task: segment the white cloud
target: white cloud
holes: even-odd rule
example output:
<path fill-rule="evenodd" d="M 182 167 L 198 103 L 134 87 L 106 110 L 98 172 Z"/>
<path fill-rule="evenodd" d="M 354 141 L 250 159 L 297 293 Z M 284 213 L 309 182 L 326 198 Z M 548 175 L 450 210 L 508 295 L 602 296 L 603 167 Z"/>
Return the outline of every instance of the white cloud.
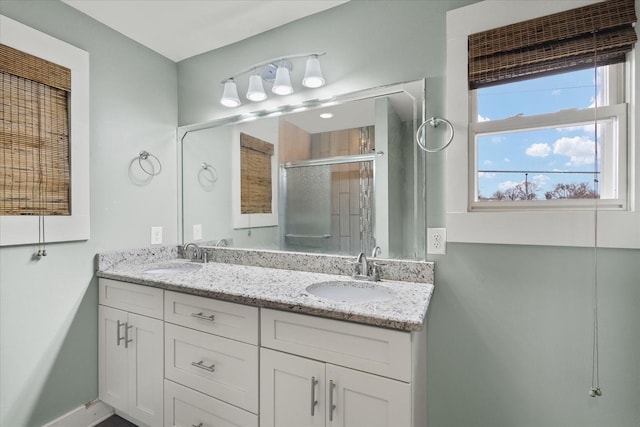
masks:
<path fill-rule="evenodd" d="M 483 166 L 492 166 L 493 164 L 494 163 L 490 160 L 486 160 L 483 162 Z"/>
<path fill-rule="evenodd" d="M 496 173 L 488 172 L 478 172 L 478 177 L 481 178 L 492 178 L 496 176 Z"/>
<path fill-rule="evenodd" d="M 504 162 L 509 163 L 511 160 L 509 158 L 505 157 L 504 160 Z"/>
<path fill-rule="evenodd" d="M 483 122 L 490 121 L 492 120 L 488 117 L 481 116 L 479 113 L 477 117 L 477 122 Z"/>
<path fill-rule="evenodd" d="M 534 182 L 541 188 L 544 188 L 546 184 L 550 181 L 551 178 L 546 175 L 540 174 L 533 177 L 532 180 Z"/>
<path fill-rule="evenodd" d="M 562 90 L 560 89 L 555 89 L 552 91 L 552 95 L 555 96 L 559 96 L 561 94 Z"/>
<path fill-rule="evenodd" d="M 554 142 L 553 147 L 553 153 L 555 154 L 569 157 L 571 159 L 564 165 L 569 166 L 580 166 L 594 163 L 594 141 L 584 136 L 578 136 L 574 137 L 563 137 Z"/>
<path fill-rule="evenodd" d="M 504 191 L 515 187 L 520 184 L 521 184 L 521 182 L 509 181 L 504 181 L 498 184 L 498 188 L 500 191 Z"/>
<path fill-rule="evenodd" d="M 535 143 L 531 145 L 526 149 L 526 155 L 534 157 L 547 157 L 551 151 L 551 147 L 546 143 Z"/>

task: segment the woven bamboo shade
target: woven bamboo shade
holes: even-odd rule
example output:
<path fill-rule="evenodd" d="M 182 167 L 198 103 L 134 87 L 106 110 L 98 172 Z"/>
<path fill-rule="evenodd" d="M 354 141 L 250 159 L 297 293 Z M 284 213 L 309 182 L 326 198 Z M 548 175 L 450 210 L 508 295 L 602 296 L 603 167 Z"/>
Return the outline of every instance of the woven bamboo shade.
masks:
<path fill-rule="evenodd" d="M 271 158 L 274 153 L 274 145 L 246 134 L 241 133 L 240 137 L 241 151 L 241 214 L 255 214 L 272 213 L 272 190 L 271 167 Z"/>
<path fill-rule="evenodd" d="M 638 38 L 632 24 L 637 20 L 633 0 L 611 0 L 470 35 L 468 39 L 469 71 L 469 88 L 473 89 L 546 75 L 593 67 L 595 60 L 598 66 L 624 62 L 628 53 Z"/>
<path fill-rule="evenodd" d="M 0 46 L 0 215 L 70 215 L 69 98 L 71 70 L 24 53 L 4 45 Z"/>

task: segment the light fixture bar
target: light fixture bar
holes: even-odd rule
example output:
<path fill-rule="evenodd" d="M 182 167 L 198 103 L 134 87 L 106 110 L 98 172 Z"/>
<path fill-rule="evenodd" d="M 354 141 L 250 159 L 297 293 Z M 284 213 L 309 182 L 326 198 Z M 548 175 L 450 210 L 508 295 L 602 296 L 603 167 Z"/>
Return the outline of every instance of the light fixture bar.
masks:
<path fill-rule="evenodd" d="M 295 59 L 300 58 L 312 56 L 320 57 L 326 54 L 326 52 L 312 52 L 310 53 L 305 53 L 282 56 L 260 62 L 253 65 L 234 74 L 228 78 L 224 79 L 221 83 L 225 83 L 229 80 L 239 76 L 250 72 L 261 67 L 271 64 L 277 64 L 285 60 Z"/>

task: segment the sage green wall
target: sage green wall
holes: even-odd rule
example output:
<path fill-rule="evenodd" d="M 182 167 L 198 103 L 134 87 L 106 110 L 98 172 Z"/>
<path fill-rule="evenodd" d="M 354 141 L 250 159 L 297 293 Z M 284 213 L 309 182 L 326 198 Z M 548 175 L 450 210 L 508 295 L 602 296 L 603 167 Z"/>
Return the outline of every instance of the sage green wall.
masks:
<path fill-rule="evenodd" d="M 90 56 L 90 116 L 91 237 L 89 241 L 52 244 L 48 246 L 48 256 L 34 263 L 30 259 L 34 249 L 32 245 L 0 248 L 0 425 L 4 427 L 39 426 L 97 397 L 97 287 L 93 269 L 93 255 L 101 251 L 148 246 L 151 226 L 164 226 L 164 241 L 174 245 L 177 239 L 176 166 L 175 128 L 177 124 L 177 70 L 175 64 L 58 1 L 13 1 L 1 0 L 0 13 L 13 19 L 87 51 Z M 162 161 L 163 171 L 146 186 L 136 186 L 128 178 L 128 163 L 143 149 L 150 151 Z"/>
<path fill-rule="evenodd" d="M 640 250 L 599 250 L 600 298 L 600 380 L 604 396 L 597 399 L 589 398 L 591 363 L 593 249 L 461 244 L 449 244 L 447 255 L 432 257 L 436 262 L 436 289 L 428 317 L 428 427 L 508 427 L 640 426 L 640 327 Z M 178 63 L 179 109 L 181 125 L 231 114 L 218 104 L 222 79 L 258 61 L 287 53 L 326 51 L 322 63 L 329 91 L 343 92 L 427 77 L 427 116 L 442 116 L 445 99 L 445 11 L 472 3 L 460 1 L 354 1 L 250 39 Z M 428 222 L 434 226 L 444 225 L 444 153 L 428 156 Z M 444 138 L 444 131 L 428 129 L 430 138 Z"/>

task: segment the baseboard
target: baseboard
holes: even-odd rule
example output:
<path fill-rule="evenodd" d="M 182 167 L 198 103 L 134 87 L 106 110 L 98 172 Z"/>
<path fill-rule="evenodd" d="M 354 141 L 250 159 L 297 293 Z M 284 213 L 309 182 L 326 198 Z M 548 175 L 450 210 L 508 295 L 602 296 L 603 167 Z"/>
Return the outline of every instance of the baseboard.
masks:
<path fill-rule="evenodd" d="M 99 400 L 95 400 L 73 410 L 46 424 L 42 427 L 92 427 L 104 420 L 108 418 L 115 413 L 114 408 Z"/>

